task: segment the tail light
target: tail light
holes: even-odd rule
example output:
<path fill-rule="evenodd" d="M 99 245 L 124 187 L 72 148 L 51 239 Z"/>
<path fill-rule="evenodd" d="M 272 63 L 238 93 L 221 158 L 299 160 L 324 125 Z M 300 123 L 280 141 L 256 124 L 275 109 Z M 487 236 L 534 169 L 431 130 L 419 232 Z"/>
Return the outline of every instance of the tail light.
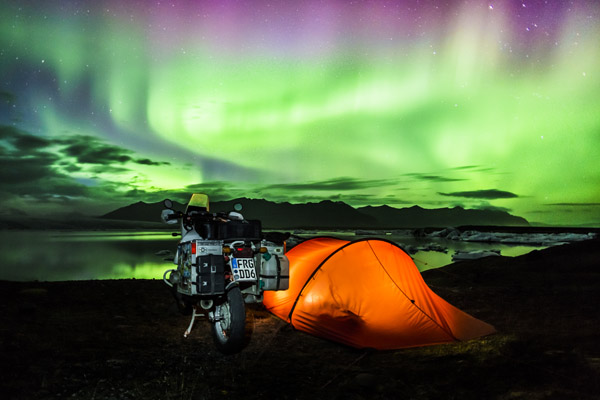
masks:
<path fill-rule="evenodd" d="M 237 258 L 249 258 L 253 257 L 254 254 L 252 248 L 248 247 L 240 247 L 234 249 L 234 256 Z"/>

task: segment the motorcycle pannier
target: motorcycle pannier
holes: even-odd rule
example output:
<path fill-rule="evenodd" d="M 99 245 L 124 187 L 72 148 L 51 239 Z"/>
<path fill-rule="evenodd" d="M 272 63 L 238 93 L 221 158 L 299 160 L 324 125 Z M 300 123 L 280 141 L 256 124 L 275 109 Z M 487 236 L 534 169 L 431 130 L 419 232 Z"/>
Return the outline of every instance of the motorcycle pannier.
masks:
<path fill-rule="evenodd" d="M 289 287 L 289 262 L 287 257 L 279 257 L 275 255 L 264 262 L 260 274 L 260 278 L 264 283 L 263 290 L 287 290 Z"/>
<path fill-rule="evenodd" d="M 225 291 L 224 268 L 224 259 L 222 255 L 206 255 L 197 257 L 197 269 L 198 273 L 197 278 L 197 290 L 199 295 L 208 295 L 223 294 Z"/>

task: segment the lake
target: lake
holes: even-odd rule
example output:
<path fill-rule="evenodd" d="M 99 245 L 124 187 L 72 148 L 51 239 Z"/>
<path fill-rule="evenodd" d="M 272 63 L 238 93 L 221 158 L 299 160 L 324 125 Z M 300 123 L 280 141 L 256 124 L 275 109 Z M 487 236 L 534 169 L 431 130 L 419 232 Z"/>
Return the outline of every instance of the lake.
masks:
<path fill-rule="evenodd" d="M 167 232 L 147 231 L 143 232 L 121 231 L 11 231 L 0 231 L 0 250 L 2 254 L 0 272 L 0 279 L 15 281 L 52 281 L 106 279 L 161 279 L 165 270 L 175 266 L 165 259 L 173 255 L 156 255 L 167 249 L 174 253 L 179 237 L 173 237 Z M 454 251 L 501 250 L 501 255 L 516 256 L 547 246 L 512 245 L 455 241 L 437 238 L 418 238 L 394 235 L 382 235 L 381 238 L 399 243 L 405 248 L 437 245 L 448 249 L 447 253 L 432 251 L 419 251 L 411 255 L 420 271 L 446 265 L 452 262 L 451 258 Z M 319 232 L 299 235 L 304 238 L 320 235 L 334 236 L 347 240 L 354 240 L 366 236 L 358 236 L 351 232 Z"/>

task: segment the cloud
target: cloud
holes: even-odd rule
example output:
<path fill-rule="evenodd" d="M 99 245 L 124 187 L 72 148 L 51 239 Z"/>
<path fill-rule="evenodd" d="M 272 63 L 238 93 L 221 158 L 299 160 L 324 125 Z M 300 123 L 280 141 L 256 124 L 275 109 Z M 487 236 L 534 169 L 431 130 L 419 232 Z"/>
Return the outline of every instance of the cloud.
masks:
<path fill-rule="evenodd" d="M 338 201 L 343 202 L 352 206 L 357 207 L 369 205 L 385 205 L 413 204 L 397 198 L 391 196 L 385 196 L 381 197 L 376 195 L 362 194 L 351 194 L 341 193 L 330 196 L 314 195 L 303 194 L 302 192 L 295 193 L 275 192 L 274 193 L 270 193 L 266 196 L 259 196 L 275 202 L 304 203 L 317 203 L 325 200 Z"/>
<path fill-rule="evenodd" d="M 17 152 L 21 154 L 27 153 L 31 151 L 36 151 L 44 148 L 48 146 L 49 142 L 47 139 L 29 134 L 18 129 L 12 126 L 0 126 L 0 144 L 7 149 L 9 149 L 13 152 Z"/>
<path fill-rule="evenodd" d="M 344 177 L 327 180 L 293 184 L 288 183 L 267 185 L 261 188 L 263 190 L 270 190 L 274 189 L 289 190 L 308 191 L 312 190 L 317 191 L 343 191 L 364 189 L 383 186 L 387 186 L 398 182 L 396 180 L 386 179 L 367 180 Z"/>
<path fill-rule="evenodd" d="M 59 158 L 55 155 L 43 153 L 27 157 L 15 156 L 11 154 L 3 154 L 0 158 L 0 185 L 5 188 L 8 185 L 45 179 L 61 177 L 61 174 L 55 171 L 52 166 Z"/>
<path fill-rule="evenodd" d="M 264 185 L 244 183 L 242 187 L 233 182 L 223 181 L 213 181 L 189 185 L 177 192 L 178 199 L 187 201 L 189 194 L 194 192 L 207 193 L 212 201 L 228 200 L 241 197 L 254 198 L 263 198 L 276 202 L 304 203 L 309 202 L 319 202 L 324 200 L 341 201 L 355 206 L 386 204 L 414 204 L 392 195 L 382 196 L 376 194 L 360 193 L 355 193 L 351 190 L 381 186 L 384 182 L 389 185 L 388 180 L 365 180 L 346 178 L 339 178 L 324 181 L 295 184 L 282 184 Z M 331 190 L 334 194 L 310 194 L 310 190 L 317 191 Z M 171 197 L 176 194 L 170 193 Z"/>
<path fill-rule="evenodd" d="M 129 168 L 119 165 L 94 164 L 93 164 L 88 166 L 84 165 L 85 169 L 80 166 L 80 170 L 88 173 L 95 174 L 95 176 L 100 176 L 100 175 L 109 173 L 112 174 L 119 174 L 123 173 L 123 174 L 127 173 L 131 171 Z"/>
<path fill-rule="evenodd" d="M 183 167 L 197 169 L 206 177 L 211 177 L 214 181 L 173 190 L 167 190 L 149 185 L 151 181 L 144 174 L 143 166 L 148 168 L 166 166 L 172 163 L 141 156 L 132 150 L 109 143 L 98 137 L 83 135 L 36 136 L 9 125 L 0 125 L 0 198 L 6 206 L 19 207 L 33 213 L 51 213 L 63 207 L 95 215 L 138 201 L 154 202 L 169 198 L 183 202 L 189 200 L 189 194 L 197 191 L 209 193 L 212 200 L 227 200 L 237 197 L 258 197 L 257 192 L 248 189 L 264 171 L 241 166 L 229 161 L 189 154 L 189 163 Z M 227 182 L 231 177 L 235 177 L 243 187 Z"/>
<path fill-rule="evenodd" d="M 84 204 L 102 207 L 109 203 L 137 201 L 128 190 L 132 186 L 126 183 L 114 182 L 103 179 L 101 175 L 108 172 L 114 174 L 133 172 L 130 164 L 151 165 L 166 165 L 170 163 L 153 161 L 147 158 L 140 158 L 131 150 L 108 144 L 97 138 L 86 136 L 41 137 L 29 134 L 11 126 L 0 126 L 0 198 L 41 211 L 48 209 L 51 204 Z M 146 196 L 149 192 L 142 191 L 141 195 Z"/>
<path fill-rule="evenodd" d="M 33 151 L 43 149 L 49 146 L 50 142 L 46 139 L 41 137 L 30 135 L 25 134 L 21 134 L 21 135 L 15 138 L 14 143 L 15 146 L 24 151 Z"/>
<path fill-rule="evenodd" d="M 62 151 L 65 155 L 73 157 L 81 164 L 105 164 L 118 163 L 123 164 L 129 162 L 145 165 L 170 165 L 170 162 L 158 162 L 145 158 L 133 158 L 134 152 L 124 148 L 107 144 L 95 137 L 82 135 L 77 135 L 56 140 L 56 143 L 63 145 Z"/>
<path fill-rule="evenodd" d="M 578 207 L 585 207 L 596 206 L 600 206 L 600 203 L 596 202 L 582 203 L 572 203 L 566 202 L 564 203 L 550 203 L 545 205 L 550 206 L 559 206 Z"/>
<path fill-rule="evenodd" d="M 392 205 L 415 204 L 397 197 L 393 194 L 382 196 L 380 192 L 388 192 L 391 187 L 395 191 L 407 190 L 397 185 L 402 181 L 398 178 L 388 179 L 365 179 L 346 177 L 339 177 L 327 180 L 296 183 L 284 183 L 259 186 L 254 186 L 253 191 L 257 197 L 266 198 L 278 202 L 289 202 L 294 203 L 317 202 L 324 200 L 341 201 L 354 206 L 375 205 L 385 204 Z"/>
<path fill-rule="evenodd" d="M 476 206 L 472 206 L 471 208 L 480 210 L 493 211 L 500 211 L 509 213 L 512 212 L 512 209 L 504 207 L 502 207 L 494 206 L 485 202 L 481 204 Z"/>
<path fill-rule="evenodd" d="M 457 178 L 452 178 L 446 177 L 439 175 L 424 174 L 416 173 L 411 173 L 409 174 L 404 174 L 404 176 L 410 177 L 414 178 L 418 180 L 430 181 L 439 182 L 451 182 L 464 181 L 467 179 Z"/>
<path fill-rule="evenodd" d="M 467 166 L 462 166 L 451 168 L 450 167 L 450 171 L 455 171 L 474 172 L 490 172 L 495 170 L 495 168 L 491 167 L 485 167 L 478 165 L 465 165 Z"/>
<path fill-rule="evenodd" d="M 439 195 L 450 197 L 459 197 L 481 199 L 499 199 L 518 198 L 519 196 L 511 192 L 503 191 L 495 189 L 490 189 L 486 190 L 466 191 L 446 193 L 438 192 Z"/>
<path fill-rule="evenodd" d="M 452 168 L 449 170 L 472 170 L 480 167 L 477 165 L 467 165 L 465 166 L 461 166 Z"/>
<path fill-rule="evenodd" d="M 170 165 L 170 163 L 168 162 L 159 162 L 153 161 L 149 159 L 145 158 L 146 159 L 136 159 L 135 162 L 139 164 L 146 165 L 156 166 L 165 165 Z"/>
<path fill-rule="evenodd" d="M 34 181 L 60 178 L 63 176 L 53 168 L 53 165 L 59 161 L 59 156 L 52 153 L 39 150 L 46 144 L 43 139 L 38 140 L 33 136 L 20 131 L 14 127 L 8 126 L 0 126 L 0 143 L 2 151 L 0 154 L 0 188 L 4 191 L 10 192 L 9 187 L 21 185 Z"/>

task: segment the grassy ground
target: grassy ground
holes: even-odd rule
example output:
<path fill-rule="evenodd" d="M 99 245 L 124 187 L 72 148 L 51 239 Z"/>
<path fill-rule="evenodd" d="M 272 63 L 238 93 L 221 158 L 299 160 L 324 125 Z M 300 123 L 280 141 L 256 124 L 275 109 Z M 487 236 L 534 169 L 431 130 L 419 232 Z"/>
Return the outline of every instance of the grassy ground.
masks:
<path fill-rule="evenodd" d="M 433 290 L 452 304 L 495 326 L 499 333 L 478 340 L 427 347 L 380 352 L 353 349 L 295 331 L 259 307 L 252 307 L 247 314 L 251 339 L 244 351 L 232 356 L 223 356 L 214 349 L 207 323 L 199 323 L 188 339 L 182 337 L 189 320 L 176 312 L 166 288 L 161 281 L 138 280 L 37 283 L 0 282 L 0 392 L 5 399 L 218 399 L 225 398 L 430 399 L 600 399 L 600 347 L 598 343 L 600 327 L 600 247 L 597 240 L 533 252 L 517 258 L 496 257 L 458 263 L 422 274 Z"/>

